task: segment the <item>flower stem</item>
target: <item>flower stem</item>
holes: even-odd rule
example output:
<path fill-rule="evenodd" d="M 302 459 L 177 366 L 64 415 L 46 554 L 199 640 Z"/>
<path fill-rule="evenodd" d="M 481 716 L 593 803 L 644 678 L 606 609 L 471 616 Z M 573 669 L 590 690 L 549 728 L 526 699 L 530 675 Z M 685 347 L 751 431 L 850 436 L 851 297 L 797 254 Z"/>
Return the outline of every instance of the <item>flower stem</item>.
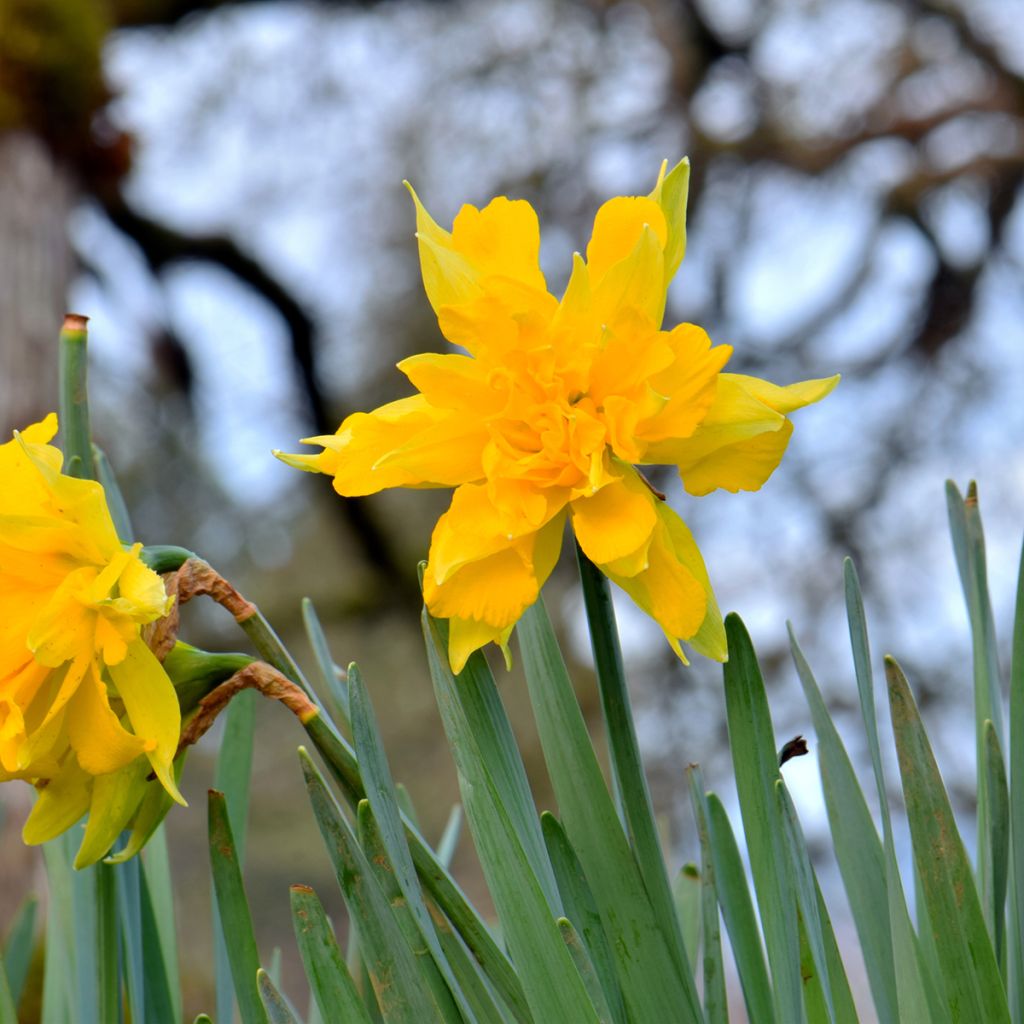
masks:
<path fill-rule="evenodd" d="M 87 387 L 87 317 L 76 314 L 66 314 L 59 338 L 59 415 L 67 473 L 81 478 L 96 479 L 96 472 L 91 443 Z"/>

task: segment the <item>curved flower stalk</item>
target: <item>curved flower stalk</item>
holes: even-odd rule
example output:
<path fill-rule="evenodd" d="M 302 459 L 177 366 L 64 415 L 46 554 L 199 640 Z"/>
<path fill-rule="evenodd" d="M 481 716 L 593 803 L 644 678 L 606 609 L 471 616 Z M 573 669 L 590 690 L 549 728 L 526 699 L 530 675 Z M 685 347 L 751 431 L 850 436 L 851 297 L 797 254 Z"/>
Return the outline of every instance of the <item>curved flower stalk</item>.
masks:
<path fill-rule="evenodd" d="M 65 831 L 92 808 L 78 867 L 100 858 L 143 800 L 151 773 L 172 798 L 182 803 L 173 768 L 181 726 L 179 703 L 169 676 L 141 636 L 141 627 L 166 615 L 172 603 L 161 578 L 142 562 L 138 543 L 127 550 L 118 539 L 101 484 L 62 474 L 62 453 L 49 443 L 57 431 L 57 417 L 52 414 L 0 446 L 0 690 L 0 780 L 23 779 L 39 787 L 39 797 L 24 829 L 25 842 L 41 843 Z M 98 834 L 114 831 L 104 846 Z"/>
<path fill-rule="evenodd" d="M 684 255 L 688 161 L 666 174 L 665 164 L 650 196 L 613 198 L 599 209 L 585 258 L 577 253 L 562 300 L 550 294 L 538 264 L 539 226 L 530 204 L 498 197 L 482 209 L 463 205 L 450 232 L 436 224 L 413 193 L 423 282 L 445 338 L 465 352 L 416 355 L 397 364 L 418 393 L 345 420 L 334 435 L 306 439 L 324 449 L 318 455 L 277 455 L 297 468 L 328 473 L 342 496 L 366 495 L 390 487 L 453 487 L 453 501 L 433 532 L 424 582 L 425 602 L 433 615 L 450 620 L 450 662 L 459 672 L 471 652 L 492 641 L 504 649 L 516 620 L 534 602 L 557 559 L 567 518 L 585 554 L 657 621 L 676 653 L 685 661 L 680 641 L 716 660 L 726 659 L 725 632 L 703 559 L 686 524 L 647 483 L 636 466 L 673 463 L 692 494 L 759 489 L 779 463 L 792 431 L 787 414 L 827 395 L 838 377 L 780 387 L 755 378 L 721 372 L 732 351 L 690 323 L 662 330 L 667 288 Z"/>

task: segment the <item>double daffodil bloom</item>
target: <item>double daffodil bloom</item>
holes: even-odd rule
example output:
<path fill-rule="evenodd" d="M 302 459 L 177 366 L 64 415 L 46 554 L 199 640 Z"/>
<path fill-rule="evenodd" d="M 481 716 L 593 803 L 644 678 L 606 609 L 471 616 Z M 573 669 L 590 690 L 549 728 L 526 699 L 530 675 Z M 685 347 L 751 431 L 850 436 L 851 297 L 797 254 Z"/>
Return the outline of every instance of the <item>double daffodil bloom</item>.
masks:
<path fill-rule="evenodd" d="M 171 603 L 160 577 L 140 560 L 141 544 L 126 549 L 119 540 L 100 484 L 61 474 L 62 455 L 50 442 L 58 426 L 53 414 L 0 447 L 0 780 L 25 779 L 41 790 L 24 832 L 26 842 L 42 842 L 71 827 L 88 809 L 101 805 L 105 822 L 121 816 L 123 825 L 142 798 L 146 777 L 153 772 L 168 794 L 181 801 L 172 767 L 180 732 L 180 712 L 175 690 L 163 667 L 141 638 L 141 627 L 167 614 Z"/>
<path fill-rule="evenodd" d="M 498 197 L 482 209 L 464 205 L 449 232 L 435 223 L 414 195 L 423 282 L 445 338 L 465 352 L 416 355 L 397 364 L 418 392 L 370 412 L 350 415 L 334 435 L 307 439 L 324 450 L 314 455 L 279 455 L 294 467 L 330 474 L 342 496 L 367 495 L 389 487 L 453 487 L 453 501 L 433 532 L 424 582 L 425 602 L 433 615 L 450 620 L 450 665 L 458 673 L 474 650 L 494 641 L 506 652 L 510 631 L 524 610 L 536 600 L 557 559 L 567 517 L 585 554 L 657 621 L 676 653 L 685 661 L 680 641 L 717 660 L 727 657 L 723 623 L 700 552 L 684 522 L 650 487 L 635 465 L 674 463 L 692 494 L 760 488 L 782 457 L 792 429 L 787 414 L 827 395 L 837 377 L 778 387 L 760 379 L 721 372 L 732 351 L 690 323 L 662 330 L 667 288 L 684 255 L 688 162 L 666 174 L 665 164 L 650 196 L 613 198 L 599 209 L 585 258 L 577 254 L 561 301 L 550 294 L 538 264 L 539 226 L 530 204 Z"/>

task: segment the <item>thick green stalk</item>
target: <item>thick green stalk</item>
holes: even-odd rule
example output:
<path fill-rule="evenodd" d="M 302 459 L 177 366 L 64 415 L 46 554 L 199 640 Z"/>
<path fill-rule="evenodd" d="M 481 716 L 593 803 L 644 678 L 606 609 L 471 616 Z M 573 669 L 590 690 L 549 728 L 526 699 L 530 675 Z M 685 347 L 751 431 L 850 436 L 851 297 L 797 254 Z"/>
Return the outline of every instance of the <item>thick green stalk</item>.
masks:
<path fill-rule="evenodd" d="M 67 314 L 59 338 L 59 415 L 66 465 L 65 469 L 70 475 L 88 479 L 96 479 L 96 471 L 91 442 L 87 387 L 87 318 L 76 314 Z"/>

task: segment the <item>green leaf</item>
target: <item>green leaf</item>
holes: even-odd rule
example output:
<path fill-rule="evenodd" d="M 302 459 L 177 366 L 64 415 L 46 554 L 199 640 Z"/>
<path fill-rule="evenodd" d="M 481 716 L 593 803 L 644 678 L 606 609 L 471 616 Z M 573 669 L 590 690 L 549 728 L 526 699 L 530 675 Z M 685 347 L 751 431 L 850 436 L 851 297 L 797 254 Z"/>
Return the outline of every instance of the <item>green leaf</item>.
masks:
<path fill-rule="evenodd" d="M 121 954 L 122 971 L 127 985 L 127 1005 L 132 1020 L 144 1020 L 147 1006 L 144 957 L 145 953 L 143 933 L 140 863 L 137 858 L 116 867 L 109 867 L 115 887 L 120 931 L 118 937 Z"/>
<path fill-rule="evenodd" d="M 145 1010 L 141 1018 L 145 1021 L 181 1020 L 181 998 L 173 915 L 168 922 L 163 920 L 165 897 L 172 894 L 158 892 L 163 883 L 159 855 L 154 859 L 153 850 L 163 842 L 163 833 L 159 832 L 159 841 L 149 848 L 147 858 L 140 866 L 140 887 L 142 934 L 142 952 L 144 971 Z"/>
<path fill-rule="evenodd" d="M 843 743 L 826 707 L 815 679 L 790 625 L 789 632 L 791 651 L 811 714 L 818 741 L 818 764 L 834 850 L 857 931 L 867 974 L 880 1024 L 900 1024 L 884 852 L 864 796 Z"/>
<path fill-rule="evenodd" d="M 558 919 L 558 926 L 567 947 L 578 970 L 597 1013 L 600 1024 L 614 1024 L 614 1019 L 608 1006 L 602 986 L 588 952 L 571 922 L 565 917 Z"/>
<path fill-rule="evenodd" d="M 741 812 L 774 987 L 776 1018 L 787 1023 L 802 1020 L 798 925 L 792 886 L 774 785 L 780 778 L 775 741 L 764 686 L 751 641 L 739 617 L 731 613 L 725 620 L 729 657 L 724 667 L 725 689 L 729 737 Z"/>
<path fill-rule="evenodd" d="M 890 704 L 917 873 L 921 880 L 950 1011 L 953 1020 L 982 1021 L 991 1024 L 1010 1020 L 1004 989 L 971 870 L 935 760 L 904 674 L 892 659 L 885 660 Z"/>
<path fill-rule="evenodd" d="M 702 773 L 699 765 L 691 764 L 686 770 L 701 852 L 700 876 L 701 886 L 701 899 L 702 965 L 705 1021 L 709 1024 L 728 1024 L 728 1012 L 724 962 L 720 935 L 719 902 L 709 826 L 709 807 Z"/>
<path fill-rule="evenodd" d="M 339 670 L 332 657 L 326 637 L 312 601 L 308 598 L 303 598 L 301 607 L 304 626 L 309 644 L 314 656 L 320 690 L 327 700 L 337 719 L 350 728 L 349 694 L 347 685 L 339 677 Z"/>
<path fill-rule="evenodd" d="M 35 927 L 39 902 L 37 896 L 30 894 L 22 902 L 11 925 L 3 950 L 3 956 L 8 984 L 15 1005 L 19 1003 L 32 958 L 35 939 Z"/>
<path fill-rule="evenodd" d="M 295 884 L 290 890 L 293 921 L 300 954 L 312 993 L 324 1021 L 338 1020 L 340 1024 L 371 1024 L 360 996 L 342 957 L 334 934 L 319 899 L 311 888 Z"/>
<path fill-rule="evenodd" d="M 641 760 L 626 682 L 608 578 L 591 562 L 577 544 L 577 555 L 597 678 L 607 733 L 610 759 L 616 788 L 620 798 L 631 845 L 656 917 L 681 974 L 686 975 L 692 956 L 688 958 L 683 936 L 673 909 L 672 896 L 649 791 Z M 670 192 L 680 187 L 684 211 L 689 169 L 685 161 L 674 169 L 663 185 Z M 683 227 L 682 243 L 685 248 L 685 231 Z"/>
<path fill-rule="evenodd" d="M 559 931 L 555 920 L 563 911 L 515 741 L 486 663 L 477 651 L 456 680 L 448 664 L 446 629 L 425 612 L 423 620 L 431 674 L 444 727 L 456 763 L 464 807 L 490 893 L 494 901 L 505 938 L 534 1018 L 539 1022 L 566 1021 L 595 1024 L 598 1017 Z"/>
<path fill-rule="evenodd" d="M 1005 767 L 1000 743 L 992 722 L 987 719 L 984 724 L 985 752 L 983 767 L 989 801 L 989 825 L 990 831 L 988 844 L 992 870 L 991 894 L 992 904 L 987 915 L 993 926 L 992 936 L 996 958 L 1001 965 L 1004 961 L 1004 950 L 1010 831 L 1010 815 L 1008 787 Z"/>
<path fill-rule="evenodd" d="M 888 910 L 899 1011 L 897 1017 L 901 1024 L 938 1024 L 949 1019 L 948 1010 L 938 991 L 938 980 L 931 971 L 912 924 L 897 861 L 887 792 L 878 736 L 873 677 L 864 606 L 856 569 L 848 557 L 844 562 L 845 595 L 856 680 L 876 785 L 883 830 L 883 842 Z"/>
<path fill-rule="evenodd" d="M 438 966 L 438 960 L 443 964 L 447 975 L 453 974 L 443 955 L 431 921 L 424 905 L 430 939 L 426 938 L 398 882 L 395 869 L 384 843 L 379 825 L 368 801 L 364 800 L 359 805 L 357 812 L 358 837 L 367 861 L 384 896 L 391 908 L 406 943 L 412 952 L 420 975 L 420 983 L 432 998 L 438 1017 L 446 1021 L 457 1021 L 461 1019 L 449 987 Z M 416 898 L 423 903 L 413 874 Z"/>
<path fill-rule="evenodd" d="M 613 1020 L 618 1024 L 625 1024 L 626 1016 L 621 989 L 618 984 L 614 953 L 602 924 L 597 904 L 582 867 L 560 823 L 550 812 L 544 812 L 541 817 L 544 838 L 568 919 L 572 921 L 587 950 L 603 989 L 602 1002 L 607 1005 Z"/>
<path fill-rule="evenodd" d="M 351 719 L 355 747 L 369 804 L 373 811 L 372 827 L 378 831 L 382 851 L 390 865 L 391 872 L 386 878 L 378 871 L 378 882 L 396 910 L 396 917 L 414 950 L 425 942 L 427 953 L 434 963 L 421 965 L 428 983 L 443 1017 L 454 1017 L 456 1004 L 471 1024 L 472 1016 L 449 965 L 443 954 L 422 896 L 416 870 L 406 841 L 401 811 L 370 699 L 357 666 L 352 663 L 348 671 Z M 401 898 L 405 908 L 400 911 L 395 901 Z"/>
<path fill-rule="evenodd" d="M 213 788 L 224 794 L 239 870 L 244 865 L 257 694 L 251 691 L 246 691 L 233 698 L 225 714 L 224 733 L 218 755 Z M 215 901 L 213 923 L 215 954 L 216 998 L 217 1017 L 221 1020 L 232 1020 L 234 993 L 237 984 L 225 939 L 225 935 Z"/>
<path fill-rule="evenodd" d="M 436 1008 L 424 988 L 422 975 L 389 905 L 351 828 L 340 812 L 319 773 L 304 749 L 299 748 L 300 762 L 314 813 L 350 913 L 358 928 L 361 951 L 383 1019 L 388 1024 L 427 1024 L 441 1021 Z"/>
<path fill-rule="evenodd" d="M 224 794 L 211 789 L 208 799 L 210 855 L 218 916 L 226 939 L 226 950 L 235 993 L 243 1024 L 267 1024 L 267 1018 L 256 985 L 256 973 L 259 968 L 259 960 L 250 911 L 242 882 L 241 869 Z"/>
<path fill-rule="evenodd" d="M 268 972 L 261 968 L 257 971 L 256 980 L 258 992 L 270 1024 L 300 1024 L 291 1012 L 286 1001 L 275 986 Z"/>
<path fill-rule="evenodd" d="M 1015 996 L 1014 1015 L 1015 1024 L 1024 1023 L 1024 965 L 1021 960 L 1024 943 L 1024 700 L 1024 546 L 1022 546 L 1018 575 L 1014 620 L 1010 677 L 1010 745 L 1009 750 L 1011 853 L 1010 873 L 1011 885 L 1011 925 L 1010 990 Z"/>
<path fill-rule="evenodd" d="M 0 955 L 0 1024 L 18 1024 L 16 1005 L 9 985 L 7 971 L 4 958 Z"/>
<path fill-rule="evenodd" d="M 694 863 L 685 863 L 677 874 L 672 887 L 672 895 L 676 914 L 686 946 L 688 957 L 688 966 L 691 974 L 696 974 L 701 937 L 702 915 L 702 896 L 700 871 Z"/>
<path fill-rule="evenodd" d="M 456 804 L 452 808 L 437 847 L 437 858 L 445 867 L 449 867 L 454 856 L 461 833 L 463 817 L 461 805 Z"/>
<path fill-rule="evenodd" d="M 118 537 L 122 543 L 131 544 L 134 537 L 129 513 L 114 472 L 104 451 L 93 443 L 92 450 L 96 473 L 96 478 L 103 487 L 107 505 Z"/>
<path fill-rule="evenodd" d="M 739 851 L 729 819 L 718 797 L 712 793 L 707 793 L 708 831 L 719 899 L 746 1004 L 749 1019 L 760 1024 L 775 1024 L 776 1020 L 771 986 L 753 904 Z"/>
<path fill-rule="evenodd" d="M 673 933 L 667 935 L 662 923 L 666 914 L 655 912 L 641 872 L 626 839 L 605 783 L 582 715 L 541 599 L 525 611 L 517 627 L 525 674 L 544 755 L 565 832 L 584 869 L 615 956 L 623 998 L 635 1024 L 661 1024 L 667 1020 L 700 1021 L 702 1016 L 692 975 L 674 957 Z"/>

